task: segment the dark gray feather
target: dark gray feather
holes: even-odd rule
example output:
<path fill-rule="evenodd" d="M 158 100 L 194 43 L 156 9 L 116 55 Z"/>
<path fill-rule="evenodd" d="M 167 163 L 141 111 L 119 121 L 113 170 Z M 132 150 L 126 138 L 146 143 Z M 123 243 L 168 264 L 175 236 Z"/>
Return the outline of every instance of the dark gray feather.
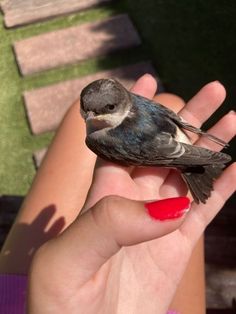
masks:
<path fill-rule="evenodd" d="M 202 130 L 184 121 L 183 120 L 180 116 L 168 108 L 158 103 L 153 102 L 146 98 L 138 95 L 133 94 L 133 101 L 135 101 L 139 107 L 142 103 L 142 105 L 150 107 L 150 104 L 155 112 L 156 110 L 158 114 L 163 114 L 167 118 L 174 122 L 178 128 L 179 126 L 183 131 L 186 130 L 206 137 L 210 140 L 224 147 L 228 147 L 228 143 L 227 143 L 221 139 L 217 138 L 217 137 Z"/>

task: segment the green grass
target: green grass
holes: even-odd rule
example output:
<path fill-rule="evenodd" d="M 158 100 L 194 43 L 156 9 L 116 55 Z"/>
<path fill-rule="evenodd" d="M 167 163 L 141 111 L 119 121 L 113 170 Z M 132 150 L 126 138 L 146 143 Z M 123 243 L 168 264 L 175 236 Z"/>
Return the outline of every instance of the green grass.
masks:
<path fill-rule="evenodd" d="M 28 26 L 7 30 L 3 27 L 2 16 L 0 16 L 0 167 L 0 194 L 24 195 L 28 190 L 35 172 L 32 160 L 32 152 L 46 146 L 54 134 L 46 134 L 39 136 L 32 136 L 27 123 L 22 98 L 23 91 L 51 84 L 60 81 L 85 75 L 100 70 L 147 59 L 153 60 L 158 73 L 167 89 L 182 96 L 187 100 L 202 86 L 209 81 L 219 79 L 226 87 L 228 96 L 224 106 L 211 121 L 210 125 L 221 115 L 231 109 L 235 109 L 235 85 L 236 25 L 235 21 L 236 7 L 234 0 L 223 1 L 211 0 L 206 1 L 200 0 L 189 1 L 157 0 L 123 0 L 116 4 L 87 11 L 83 13 L 75 14 Z M 144 43 L 141 48 L 117 54 L 110 57 L 91 60 L 77 65 L 53 70 L 23 79 L 19 74 L 12 49 L 12 43 L 17 40 L 78 24 L 103 18 L 124 11 L 128 12 L 135 24 Z"/>

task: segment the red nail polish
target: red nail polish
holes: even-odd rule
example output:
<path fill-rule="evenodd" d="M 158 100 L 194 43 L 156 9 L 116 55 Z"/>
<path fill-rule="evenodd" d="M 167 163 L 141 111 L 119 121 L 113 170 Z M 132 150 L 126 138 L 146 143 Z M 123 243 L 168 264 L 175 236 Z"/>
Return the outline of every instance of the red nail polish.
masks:
<path fill-rule="evenodd" d="M 189 209 L 190 207 L 190 200 L 186 197 L 175 197 L 177 198 L 172 198 L 160 200 L 144 204 L 147 209 L 150 216 L 155 219 L 162 221 L 169 219 L 174 219 L 182 217 Z"/>

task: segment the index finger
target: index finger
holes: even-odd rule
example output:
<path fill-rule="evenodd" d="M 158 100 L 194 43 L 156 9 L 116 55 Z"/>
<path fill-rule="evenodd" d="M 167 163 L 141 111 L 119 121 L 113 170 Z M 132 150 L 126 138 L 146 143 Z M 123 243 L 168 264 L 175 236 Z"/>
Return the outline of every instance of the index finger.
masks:
<path fill-rule="evenodd" d="M 149 74 L 146 74 L 144 75 L 138 79 L 131 89 L 131 93 L 132 92 L 141 96 L 152 99 L 154 96 L 156 92 L 157 88 L 157 83 L 153 76 Z"/>

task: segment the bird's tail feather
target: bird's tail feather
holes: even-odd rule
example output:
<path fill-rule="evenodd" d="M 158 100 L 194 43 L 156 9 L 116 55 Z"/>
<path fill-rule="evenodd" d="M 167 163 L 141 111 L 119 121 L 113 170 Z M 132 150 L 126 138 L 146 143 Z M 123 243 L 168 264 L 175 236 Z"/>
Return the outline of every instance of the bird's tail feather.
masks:
<path fill-rule="evenodd" d="M 206 203 L 206 201 L 210 196 L 213 189 L 213 183 L 216 178 L 220 175 L 224 167 L 224 165 L 218 164 L 212 164 L 214 165 L 201 166 L 203 167 L 187 168 L 183 173 L 182 171 L 182 175 L 187 184 L 195 202 L 197 203 L 202 202 L 202 203 Z"/>

